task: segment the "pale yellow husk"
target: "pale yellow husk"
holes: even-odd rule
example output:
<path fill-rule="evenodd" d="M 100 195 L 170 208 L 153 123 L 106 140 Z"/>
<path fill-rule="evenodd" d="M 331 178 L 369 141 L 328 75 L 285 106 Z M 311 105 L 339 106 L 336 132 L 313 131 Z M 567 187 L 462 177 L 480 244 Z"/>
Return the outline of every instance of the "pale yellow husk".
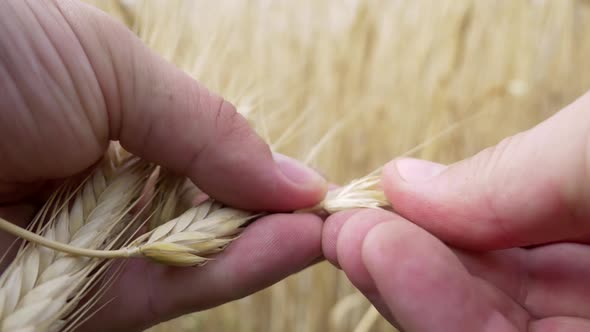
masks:
<path fill-rule="evenodd" d="M 92 281 L 91 274 L 100 261 L 83 257 L 72 257 L 28 242 L 19 252 L 17 256 L 0 278 L 0 331 L 18 331 L 22 330 L 43 331 L 54 331 L 65 325 L 68 317 L 86 291 L 88 283 Z M 38 232 L 47 238 L 77 247 L 93 249 L 106 249 L 110 248 L 120 232 L 124 229 L 123 225 L 129 221 L 129 210 L 141 192 L 143 182 L 153 167 L 133 158 L 121 160 L 117 153 L 117 148 L 111 148 L 104 161 L 94 171 L 74 194 L 73 198 L 65 197 L 49 205 L 53 207 L 41 212 Z M 61 191 L 66 196 L 71 192 L 67 188 Z"/>

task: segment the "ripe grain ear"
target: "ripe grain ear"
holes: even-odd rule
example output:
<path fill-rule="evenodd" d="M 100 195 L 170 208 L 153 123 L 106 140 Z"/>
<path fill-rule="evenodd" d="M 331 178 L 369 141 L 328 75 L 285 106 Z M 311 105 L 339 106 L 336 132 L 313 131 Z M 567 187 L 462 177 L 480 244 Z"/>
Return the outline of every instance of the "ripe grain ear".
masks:
<path fill-rule="evenodd" d="M 50 240 L 64 242 L 75 247 L 90 249 L 108 249 L 114 244 L 108 239 L 117 238 L 112 232 L 122 232 L 120 226 L 130 222 L 129 208 L 133 205 L 142 189 L 143 181 L 154 167 L 135 158 L 119 159 L 117 152 L 111 151 L 102 163 L 71 196 L 61 200 L 49 200 L 50 207 L 42 209 L 40 217 L 47 218 L 46 223 L 40 230 L 39 234 Z M 40 330 L 52 328 L 76 305 L 78 300 L 85 292 L 84 285 L 97 267 L 99 260 L 66 255 L 33 243 L 27 243 L 19 252 L 0 280 L 0 331 L 10 331 L 23 329 Z"/>

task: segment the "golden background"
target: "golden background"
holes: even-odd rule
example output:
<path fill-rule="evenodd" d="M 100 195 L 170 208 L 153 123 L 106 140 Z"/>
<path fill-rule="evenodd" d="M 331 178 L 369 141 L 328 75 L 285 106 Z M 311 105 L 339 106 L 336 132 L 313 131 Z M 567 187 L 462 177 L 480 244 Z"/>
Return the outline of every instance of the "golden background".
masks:
<path fill-rule="evenodd" d="M 334 182 L 343 183 L 367 173 L 391 159 L 409 152 L 414 156 L 447 163 L 469 156 L 509 135 L 532 126 L 572 101 L 590 88 L 590 1 L 404 0 L 317 0 L 117 1 L 94 0 L 95 4 L 127 24 L 153 49 L 238 106 L 258 131 L 276 150 L 309 162 Z M 257 294 L 212 310 L 183 317 L 156 327 L 151 331 L 389 331 L 393 329 L 370 308 L 369 303 L 356 293 L 343 274 L 326 263 L 322 263 Z"/>

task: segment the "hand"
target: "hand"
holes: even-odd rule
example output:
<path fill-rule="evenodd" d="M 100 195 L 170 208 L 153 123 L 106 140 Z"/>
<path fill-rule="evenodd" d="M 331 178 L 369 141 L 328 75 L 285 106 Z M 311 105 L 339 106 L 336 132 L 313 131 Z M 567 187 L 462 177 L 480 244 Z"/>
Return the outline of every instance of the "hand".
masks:
<path fill-rule="evenodd" d="M 331 216 L 326 222 L 323 234 L 323 253 L 333 264 L 338 265 L 385 317 L 404 331 L 590 331 L 590 247 L 586 244 L 590 239 L 590 93 L 551 118 L 532 129 L 505 140 L 471 158 L 446 167 L 438 164 L 410 159 L 395 160 L 384 167 L 383 184 L 388 198 L 399 215 L 384 211 L 372 210 L 348 211 Z"/>
<path fill-rule="evenodd" d="M 55 181 L 77 174 L 90 167 L 101 158 L 110 140 L 119 140 L 128 151 L 187 176 L 211 196 L 235 207 L 269 211 L 285 211 L 312 206 L 322 199 L 326 189 L 325 181 L 314 172 L 285 157 L 271 154 L 269 149 L 228 102 L 209 92 L 184 73 L 155 55 L 124 27 L 92 7 L 73 1 L 33 1 L 8 0 L 0 2 L 0 88 L 0 216 L 25 225 L 37 207 L 39 192 Z M 260 220 L 247 229 L 241 238 L 215 261 L 203 268 L 173 269 L 141 261 L 131 262 L 109 295 L 116 295 L 116 299 L 89 321 L 85 330 L 123 330 L 138 329 L 189 311 L 205 309 L 255 292 L 305 267 L 320 255 L 321 219 L 311 215 L 276 215 Z M 2 232 L 0 239 L 0 252 L 4 252 L 12 239 Z"/>

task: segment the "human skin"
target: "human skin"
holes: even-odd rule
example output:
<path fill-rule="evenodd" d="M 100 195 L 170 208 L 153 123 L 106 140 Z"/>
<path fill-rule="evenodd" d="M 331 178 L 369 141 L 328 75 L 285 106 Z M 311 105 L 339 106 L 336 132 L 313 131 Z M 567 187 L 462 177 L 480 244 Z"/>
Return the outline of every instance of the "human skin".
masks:
<path fill-rule="evenodd" d="M 322 177 L 292 159 L 271 153 L 270 149 L 252 130 L 231 104 L 206 89 L 187 75 L 152 52 L 126 28 L 96 9 L 75 1 L 34 1 L 6 0 L 0 2 L 0 139 L 0 216 L 24 226 L 42 202 L 44 194 L 65 178 L 77 175 L 93 166 L 103 155 L 110 140 L 117 140 L 131 153 L 188 177 L 211 197 L 238 208 L 279 212 L 312 206 L 323 199 L 327 186 Z M 321 256 L 321 218 L 310 214 L 277 214 L 258 220 L 247 229 L 240 238 L 214 261 L 202 268 L 171 268 L 133 259 L 105 297 L 115 300 L 94 315 L 83 327 L 84 331 L 137 330 L 185 313 L 205 309 L 240 298 L 266 287 L 304 268 Z M 0 232 L 0 252 L 4 252 L 14 238 Z"/>
<path fill-rule="evenodd" d="M 472 157 L 448 166 L 412 159 L 394 160 L 385 166 L 382 182 L 386 195 L 397 213 L 375 210 L 347 211 L 330 216 L 325 223 L 322 246 L 325 257 L 345 272 L 355 286 L 359 288 L 385 317 L 404 331 L 535 331 L 590 331 L 590 245 L 590 175 L 590 93 L 579 99 L 536 127 L 504 140 Z"/>

